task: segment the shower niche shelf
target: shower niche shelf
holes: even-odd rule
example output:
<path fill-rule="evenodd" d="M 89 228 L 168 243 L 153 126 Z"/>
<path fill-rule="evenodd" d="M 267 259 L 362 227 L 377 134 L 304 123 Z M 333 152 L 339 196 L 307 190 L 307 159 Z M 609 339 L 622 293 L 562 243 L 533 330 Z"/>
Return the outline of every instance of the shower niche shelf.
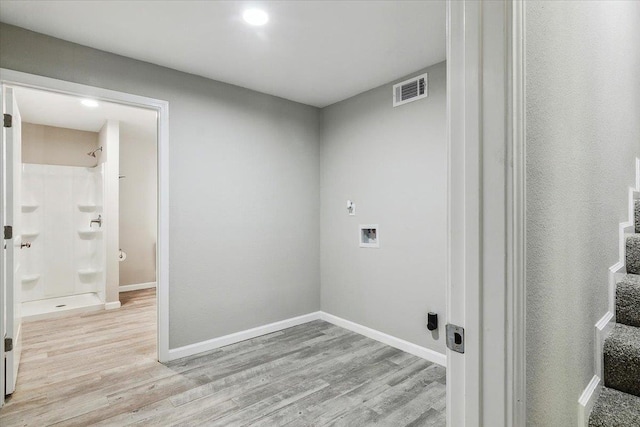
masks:
<path fill-rule="evenodd" d="M 86 229 L 82 230 L 78 230 L 78 233 L 81 239 L 86 240 L 90 240 L 95 238 L 101 234 L 103 230 L 97 229 Z"/>
<path fill-rule="evenodd" d="M 82 212 L 86 212 L 88 213 L 95 212 L 97 208 L 97 205 L 93 204 L 78 204 L 78 209 Z"/>
<path fill-rule="evenodd" d="M 21 279 L 22 283 L 25 283 L 34 282 L 40 279 L 40 274 L 31 274 L 29 275 L 23 275 Z"/>
<path fill-rule="evenodd" d="M 89 268 L 85 268 L 87 269 L 80 269 L 77 271 L 80 276 L 91 276 L 96 274 L 100 272 L 100 270 Z"/>
<path fill-rule="evenodd" d="M 23 240 L 32 240 L 39 236 L 40 232 L 38 231 L 24 231 L 22 234 L 21 232 L 21 236 Z"/>
<path fill-rule="evenodd" d="M 28 213 L 33 212 L 40 206 L 37 204 L 22 204 L 22 205 L 21 209 L 23 213 Z"/>

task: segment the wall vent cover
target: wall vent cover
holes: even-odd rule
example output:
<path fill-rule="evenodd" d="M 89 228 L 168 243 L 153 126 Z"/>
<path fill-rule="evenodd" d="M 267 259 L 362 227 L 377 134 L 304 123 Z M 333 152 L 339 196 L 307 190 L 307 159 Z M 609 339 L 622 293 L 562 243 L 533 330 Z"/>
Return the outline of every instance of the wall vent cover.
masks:
<path fill-rule="evenodd" d="M 428 82 L 427 75 L 426 73 L 393 85 L 393 105 L 394 107 L 424 98 L 428 97 Z"/>

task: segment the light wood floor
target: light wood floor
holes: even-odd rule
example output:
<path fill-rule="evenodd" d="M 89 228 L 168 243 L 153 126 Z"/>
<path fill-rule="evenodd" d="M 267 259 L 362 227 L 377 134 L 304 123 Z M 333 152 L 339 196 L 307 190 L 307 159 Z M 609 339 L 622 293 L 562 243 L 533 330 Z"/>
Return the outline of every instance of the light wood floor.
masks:
<path fill-rule="evenodd" d="M 21 425 L 110 425 L 253 426 L 445 426 L 445 368 L 322 321 L 313 322 L 163 365 L 155 361 L 155 295 L 153 289 L 121 293 L 122 309 L 24 324 L 23 359 L 19 373 L 17 389 L 0 412 L 0 424 L 4 427 Z"/>

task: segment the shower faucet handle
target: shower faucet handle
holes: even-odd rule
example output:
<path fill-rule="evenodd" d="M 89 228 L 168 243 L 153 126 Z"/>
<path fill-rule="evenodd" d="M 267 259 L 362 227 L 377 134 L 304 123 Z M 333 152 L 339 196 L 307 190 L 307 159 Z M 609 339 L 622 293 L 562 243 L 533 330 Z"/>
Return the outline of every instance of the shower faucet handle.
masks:
<path fill-rule="evenodd" d="M 97 219 L 92 219 L 90 222 L 90 228 L 95 223 L 97 223 L 100 228 L 102 224 L 102 218 L 99 214 Z"/>

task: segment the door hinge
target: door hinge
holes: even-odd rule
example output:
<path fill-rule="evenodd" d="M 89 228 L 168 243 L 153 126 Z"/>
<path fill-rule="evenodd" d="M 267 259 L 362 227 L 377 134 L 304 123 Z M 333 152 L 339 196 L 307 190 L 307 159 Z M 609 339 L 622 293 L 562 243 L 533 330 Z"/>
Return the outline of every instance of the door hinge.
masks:
<path fill-rule="evenodd" d="M 13 342 L 12 338 L 5 338 L 4 341 L 4 351 L 7 352 L 12 351 L 13 349 Z"/>
<path fill-rule="evenodd" d="M 460 353 L 464 353 L 464 328 L 456 325 L 448 324 L 446 326 L 446 343 L 448 348 L 453 351 Z"/>
<path fill-rule="evenodd" d="M 6 128 L 11 128 L 12 126 L 12 115 L 8 114 L 4 114 L 3 119 L 3 126 Z"/>
<path fill-rule="evenodd" d="M 13 238 L 13 233 L 12 226 L 4 226 L 4 240 L 9 240 Z"/>

